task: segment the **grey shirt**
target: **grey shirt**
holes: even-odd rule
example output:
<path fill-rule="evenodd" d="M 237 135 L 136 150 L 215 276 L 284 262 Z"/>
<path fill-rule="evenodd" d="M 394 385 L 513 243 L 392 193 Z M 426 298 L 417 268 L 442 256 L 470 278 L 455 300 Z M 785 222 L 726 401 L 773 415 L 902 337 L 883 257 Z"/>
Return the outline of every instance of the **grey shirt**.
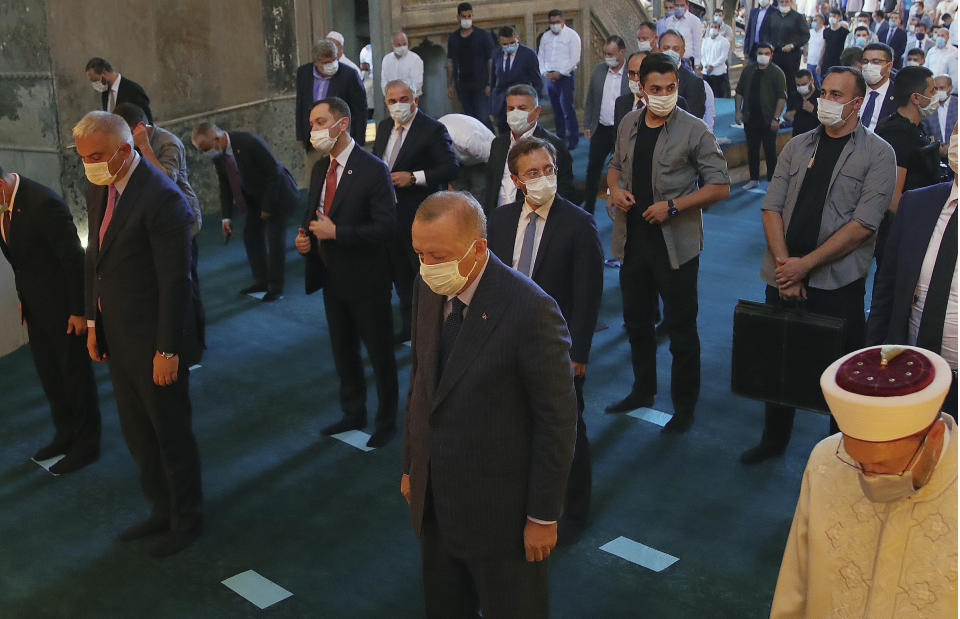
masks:
<path fill-rule="evenodd" d="M 654 149 L 654 164 L 652 172 L 652 193 L 654 201 L 674 199 L 696 192 L 699 188 L 698 177 L 702 177 L 704 184 L 730 185 L 726 161 L 713 135 L 702 120 L 676 107 L 667 118 L 663 126 Z M 702 215 L 700 209 L 688 209 L 660 224 L 672 270 L 676 269 L 699 254 L 703 247 Z M 639 123 L 646 111 L 642 108 L 628 113 L 619 124 L 614 152 L 609 167 L 620 171 L 620 186 L 633 193 L 632 181 L 633 159 Z M 614 209 L 614 220 L 611 250 L 617 259 L 622 260 L 626 238 L 627 215 L 618 209 Z M 637 205 L 632 208 L 646 209 L 649 205 Z"/>
<path fill-rule="evenodd" d="M 850 139 L 842 150 L 832 173 L 823 210 L 817 244 L 818 248 L 847 223 L 854 221 L 875 232 L 890 204 L 896 181 L 896 161 L 893 149 L 881 138 L 858 123 Z M 788 229 L 800 189 L 823 130 L 821 127 L 792 138 L 780 153 L 774 175 L 770 182 L 761 210 L 781 213 L 784 231 Z M 808 276 L 808 286 L 819 289 L 835 290 L 866 276 L 871 265 L 876 239 L 875 233 L 854 250 L 840 259 L 813 269 Z M 775 261 L 768 247 L 762 261 L 761 276 L 768 285 L 776 286 Z"/>
<path fill-rule="evenodd" d="M 191 186 L 188 179 L 185 149 L 180 139 L 172 133 L 164 129 L 154 125 L 149 138 L 150 147 L 162 165 L 166 173 L 176 184 L 184 195 L 194 214 L 194 224 L 192 232 L 195 236 L 202 226 L 202 214 L 198 198 Z"/>

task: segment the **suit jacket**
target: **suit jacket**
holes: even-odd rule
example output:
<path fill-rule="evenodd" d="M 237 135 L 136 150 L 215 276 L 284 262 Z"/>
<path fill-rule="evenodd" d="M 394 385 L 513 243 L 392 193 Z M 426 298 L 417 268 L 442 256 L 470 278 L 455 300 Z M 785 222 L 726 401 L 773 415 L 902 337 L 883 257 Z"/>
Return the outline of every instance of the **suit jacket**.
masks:
<path fill-rule="evenodd" d="M 153 123 L 152 113 L 149 105 L 150 101 L 143 88 L 137 83 L 121 75 L 117 91 L 116 104 L 125 103 L 131 103 L 136 105 L 142 109 L 147 117 L 149 124 Z M 109 90 L 101 94 L 102 110 L 106 111 L 108 107 L 109 97 Z"/>
<path fill-rule="evenodd" d="M 362 147 L 365 143 L 367 116 L 367 102 L 364 87 L 357 71 L 341 62 L 337 73 L 331 77 L 326 97 L 337 97 L 344 100 L 350 108 L 351 118 L 350 135 Z M 295 111 L 296 133 L 297 140 L 303 142 L 305 150 L 313 150 L 310 140 L 309 114 L 314 102 L 313 90 L 314 76 L 314 63 L 307 63 L 298 67 L 296 81 L 296 96 Z"/>
<path fill-rule="evenodd" d="M 500 188 L 509 152 L 511 136 L 509 131 L 492 140 L 488 162 L 485 188 L 486 195 L 483 201 L 483 206 L 488 217 L 498 206 Z M 549 142 L 557 149 L 557 159 L 558 195 L 573 201 L 576 193 L 572 168 L 572 157 L 564 140 L 544 128 L 542 124 L 538 123 L 532 135 Z M 522 202 L 522 195 L 518 192 L 517 200 Z"/>
<path fill-rule="evenodd" d="M 706 113 L 706 93 L 704 89 L 704 81 L 693 72 L 690 68 L 685 65 L 680 65 L 679 74 L 678 95 L 686 100 L 687 106 L 686 111 L 702 120 Z"/>
<path fill-rule="evenodd" d="M 503 54 L 499 48 L 495 50 L 492 57 L 493 73 L 493 80 L 491 84 L 492 99 L 491 104 L 491 111 L 497 114 L 505 104 L 506 91 L 512 86 L 518 84 L 527 84 L 533 87 L 538 93 L 542 93 L 543 85 L 537 54 L 534 50 L 520 43 L 518 49 L 508 71 L 503 73 Z"/>
<path fill-rule="evenodd" d="M 913 299 L 921 268 L 934 228 L 951 190 L 952 182 L 946 182 L 910 191 L 903 194 L 886 243 L 882 265 L 875 278 L 871 307 L 867 324 L 867 345 L 892 344 L 906 344 Z M 956 243 L 957 239 L 947 240 L 943 241 Z"/>
<path fill-rule="evenodd" d="M 595 67 L 591 75 L 583 119 L 583 128 L 595 132 L 599 124 L 600 112 L 603 96 L 604 85 L 609 69 L 605 62 L 600 62 Z M 619 96 L 630 94 L 626 66 L 626 62 L 621 68 L 622 76 L 620 82 Z"/>
<path fill-rule="evenodd" d="M 275 157 L 261 137 L 253 133 L 237 131 L 229 131 L 228 135 L 239 173 L 248 216 L 259 216 L 260 212 L 287 216 L 291 214 L 298 199 L 297 185 L 291 174 Z M 225 155 L 221 154 L 213 159 L 219 182 L 222 217 L 228 219 L 233 215 L 234 199 L 226 168 Z"/>
<path fill-rule="evenodd" d="M 118 359 L 151 359 L 155 351 L 179 353 L 181 367 L 187 367 L 201 358 L 191 291 L 190 266 L 193 215 L 188 202 L 174 182 L 148 162 L 140 159 L 116 205 L 113 217 L 100 247 L 99 231 L 107 203 L 108 187 L 89 184 L 86 196 L 89 223 L 85 270 L 85 296 L 86 318 L 97 322 L 98 340 L 102 352 L 106 351 Z"/>
<path fill-rule="evenodd" d="M 879 28 L 876 33 L 877 38 L 879 42 L 888 44 L 893 49 L 894 55 L 894 69 L 898 70 L 902 67 L 903 61 L 903 56 L 906 49 L 907 39 L 907 32 L 902 28 L 897 28 L 893 34 L 889 44 L 886 40 L 889 30 L 889 23 L 885 21 Z"/>
<path fill-rule="evenodd" d="M 618 127 L 624 116 L 631 111 L 637 109 L 634 96 L 630 91 L 616 98 L 615 105 L 615 115 L 614 127 Z M 689 111 L 685 97 L 678 96 L 677 107 L 689 113 Z"/>
<path fill-rule="evenodd" d="M 411 348 L 411 380 L 405 417 L 402 471 L 410 476 L 411 521 L 417 534 L 421 535 L 428 482 L 432 490 L 433 508 L 444 544 L 452 554 L 465 557 L 518 556 L 523 552 L 523 530 L 528 516 L 548 521 L 559 520 L 575 441 L 577 412 L 569 354 L 570 339 L 556 301 L 534 284 L 490 254 L 446 365 L 438 379 L 438 345 L 445 298 L 434 293 L 419 278 L 415 286 Z"/>
<path fill-rule="evenodd" d="M 409 237 L 414 216 L 420 204 L 431 194 L 444 189 L 459 174 L 459 164 L 454 153 L 450 136 L 443 124 L 419 110 L 410 124 L 393 167 L 393 171 L 424 171 L 426 184 L 395 189 L 398 215 L 397 220 L 399 231 L 404 238 Z M 388 158 L 386 147 L 394 126 L 394 121 L 389 117 L 378 123 L 376 139 L 372 153 L 384 161 Z"/>
<path fill-rule="evenodd" d="M 355 144 L 336 189 L 329 214 L 337 228 L 337 239 L 319 241 L 311 234 L 312 249 L 306 256 L 305 283 L 307 295 L 322 287 L 342 297 L 363 299 L 379 295 L 385 291 L 389 294 L 391 282 L 391 269 L 387 250 L 388 244 L 394 237 L 396 225 L 396 204 L 391 179 L 384 163 Z M 305 231 L 316 217 L 316 210 L 320 205 L 321 192 L 331 159 L 327 156 L 318 160 L 312 169 L 308 202 L 302 225 Z"/>
<path fill-rule="evenodd" d="M 756 44 L 755 40 L 757 31 L 757 22 L 759 18 L 759 13 L 765 10 L 766 14 L 763 21 L 765 23 L 770 14 L 777 11 L 776 4 L 771 2 L 767 9 L 763 9 L 758 7 L 751 9 L 749 16 L 744 38 L 744 55 L 752 59 L 754 59 Z"/>
<path fill-rule="evenodd" d="M 956 93 L 951 93 L 948 98 L 947 107 L 947 116 L 945 130 L 941 131 L 937 112 L 922 119 L 921 123 L 927 135 L 934 137 L 938 141 L 944 143 L 948 143 L 954 126 L 957 122 L 958 116 L 958 97 Z"/>
<path fill-rule="evenodd" d="M 891 115 L 897 112 L 897 107 L 893 93 L 894 89 L 895 75 L 891 72 L 890 79 L 890 84 L 887 90 L 886 96 L 882 103 L 878 102 L 876 103 L 881 105 L 879 116 L 877 118 L 877 123 L 873 130 L 879 127 L 882 121 Z M 865 97 L 863 106 L 867 102 Z M 868 88 L 868 97 L 870 92 Z"/>
<path fill-rule="evenodd" d="M 46 187 L 20 175 L 18 188 L 14 199 L 9 244 L 0 239 L 0 249 L 12 266 L 16 288 L 22 308 L 22 317 L 35 326 L 48 324 L 65 332 L 67 316 L 72 315 L 84 316 L 84 298 L 83 285 L 84 255 L 71 214 L 62 198 Z"/>
<path fill-rule="evenodd" d="M 598 316 L 603 286 L 603 251 L 594 219 L 591 214 L 557 195 L 549 210 L 530 278 L 556 301 L 567 323 L 572 342 L 570 354 L 571 360 L 580 363 L 587 363 Z M 488 220 L 488 241 L 490 250 L 506 265 L 513 265 L 516 235 L 523 205 L 518 203 L 495 209 Z"/>

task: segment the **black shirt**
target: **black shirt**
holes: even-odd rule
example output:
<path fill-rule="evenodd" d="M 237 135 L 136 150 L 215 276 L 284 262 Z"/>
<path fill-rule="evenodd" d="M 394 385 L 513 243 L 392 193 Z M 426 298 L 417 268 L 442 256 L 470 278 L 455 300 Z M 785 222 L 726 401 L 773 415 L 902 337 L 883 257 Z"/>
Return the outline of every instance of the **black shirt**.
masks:
<path fill-rule="evenodd" d="M 489 31 L 475 27 L 468 37 L 462 37 L 459 30 L 452 33 L 448 39 L 448 53 L 447 58 L 453 60 L 454 78 L 458 86 L 472 90 L 482 89 L 489 81 L 488 61 L 491 57 L 495 46 L 493 37 Z"/>
<path fill-rule="evenodd" d="M 841 27 L 836 30 L 829 28 L 825 28 L 823 32 L 824 42 L 824 48 L 821 63 L 821 75 L 826 72 L 829 67 L 840 65 L 840 55 L 844 49 L 845 40 L 850 31 L 847 28 Z"/>
<path fill-rule="evenodd" d="M 802 257 L 817 249 L 823 210 L 833 172 L 842 151 L 853 133 L 834 139 L 822 131 L 814 154 L 813 165 L 807 170 L 800 188 L 789 226 L 786 232 L 786 243 L 790 257 Z"/>
<path fill-rule="evenodd" d="M 898 167 L 903 167 L 907 170 L 903 190 L 906 191 L 938 183 L 940 179 L 939 152 L 937 143 L 931 141 L 922 128 L 922 124 L 916 125 L 898 112 L 878 122 L 875 133 L 889 143 L 894 150 Z"/>
<path fill-rule="evenodd" d="M 791 92 L 788 98 L 787 110 L 795 112 L 793 123 L 793 136 L 805 133 L 820 126 L 817 114 L 819 90 L 815 88 L 806 101 L 795 89 Z M 808 112 L 803 109 L 803 103 L 808 100 L 813 106 L 813 112 Z"/>
<path fill-rule="evenodd" d="M 650 224 L 641 216 L 654 201 L 652 187 L 652 174 L 654 149 L 663 126 L 651 128 L 646 125 L 645 112 L 639 122 L 632 163 L 632 186 L 635 203 L 628 213 L 627 221 L 628 225 L 628 241 L 632 238 L 640 240 L 654 238 L 662 235 L 659 224 Z"/>
<path fill-rule="evenodd" d="M 774 73 L 768 69 L 759 69 L 753 73 L 747 98 L 746 105 L 749 106 L 749 111 L 747 124 L 754 127 L 770 128 L 769 127 L 773 119 L 764 117 L 763 109 L 764 91 L 769 88 L 776 89 L 776 85 L 770 83 L 774 78 Z"/>

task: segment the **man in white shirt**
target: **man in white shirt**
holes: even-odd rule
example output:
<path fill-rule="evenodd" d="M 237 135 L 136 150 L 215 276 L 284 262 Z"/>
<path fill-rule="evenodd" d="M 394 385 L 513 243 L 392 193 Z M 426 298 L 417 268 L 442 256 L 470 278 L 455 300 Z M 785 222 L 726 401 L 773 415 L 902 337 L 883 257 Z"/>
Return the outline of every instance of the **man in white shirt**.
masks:
<path fill-rule="evenodd" d="M 933 33 L 934 46 L 930 48 L 927 52 L 924 66 L 930 69 L 934 75 L 949 75 L 954 82 L 957 82 L 958 60 L 958 53 L 957 48 L 949 44 L 949 30 L 946 28 L 938 28 Z"/>
<path fill-rule="evenodd" d="M 604 61 L 596 65 L 591 76 L 584 115 L 584 137 L 590 140 L 589 154 L 586 175 L 584 209 L 593 214 L 603 167 L 614 146 L 616 136 L 615 119 L 615 102 L 618 97 L 629 92 L 625 64 L 625 43 L 622 38 L 616 35 L 610 35 L 604 46 Z"/>
<path fill-rule="evenodd" d="M 684 40 L 685 48 L 690 54 L 682 60 L 693 68 L 701 66 L 701 53 L 702 25 L 699 19 L 688 11 L 687 0 L 675 0 L 673 14 L 664 19 L 664 32 L 671 29 L 679 32 Z"/>
<path fill-rule="evenodd" d="M 704 81 L 709 85 L 715 97 L 722 98 L 730 98 L 730 89 L 728 76 L 727 61 L 731 45 L 726 37 L 720 35 L 720 29 L 714 24 L 709 28 L 707 37 L 703 40 L 701 52 L 702 73 Z"/>
<path fill-rule="evenodd" d="M 415 96 L 419 97 L 422 93 L 424 69 L 423 62 L 419 55 L 409 50 L 408 37 L 401 31 L 397 31 L 392 38 L 392 52 L 383 57 L 381 65 L 381 89 L 385 93 L 386 85 L 393 80 L 402 80 L 411 84 L 415 87 Z"/>
<path fill-rule="evenodd" d="M 579 35 L 565 24 L 562 11 L 553 8 L 548 14 L 551 29 L 541 37 L 538 54 L 541 74 L 546 78 L 547 91 L 554 113 L 556 125 L 556 135 L 566 140 L 570 150 L 576 149 L 579 139 L 579 128 L 575 110 L 574 93 L 575 70 L 581 58 L 581 40 Z"/>
<path fill-rule="evenodd" d="M 875 130 L 879 122 L 895 112 L 897 107 L 890 87 L 892 83 L 890 76 L 893 65 L 893 49 L 882 43 L 874 43 L 868 45 L 863 54 L 861 62 L 863 77 L 868 86 L 867 95 L 858 112 L 861 119 L 861 124 L 870 129 Z"/>
<path fill-rule="evenodd" d="M 815 87 L 819 87 L 821 79 L 818 70 L 824 50 L 825 41 L 823 36 L 824 26 L 824 19 L 822 15 L 818 14 L 814 16 L 806 51 L 806 66 L 813 76 Z"/>
<path fill-rule="evenodd" d="M 923 118 L 921 123 L 926 133 L 938 142 L 945 143 L 949 142 L 953 127 L 957 120 L 958 105 L 953 83 L 949 75 L 939 75 L 934 77 L 934 83 L 940 103 L 935 114 Z"/>
<path fill-rule="evenodd" d="M 343 54 L 344 36 L 340 33 L 336 31 L 330 31 L 325 38 L 330 41 L 333 42 L 337 49 L 337 60 L 341 63 L 355 70 L 359 74 L 361 73 L 361 69 L 347 57 Z"/>
<path fill-rule="evenodd" d="M 458 176 L 450 182 L 450 186 L 456 191 L 468 191 L 475 196 L 482 196 L 485 188 L 486 162 L 489 160 L 491 145 L 496 136 L 491 130 L 478 120 L 465 114 L 448 114 L 437 119 L 446 129 L 452 141 L 454 153 L 460 164 Z"/>
<path fill-rule="evenodd" d="M 367 44 L 361 50 L 359 56 L 361 74 L 360 72 L 361 81 L 363 84 L 367 101 L 368 119 L 372 118 L 375 105 L 373 82 L 373 53 L 371 44 Z"/>

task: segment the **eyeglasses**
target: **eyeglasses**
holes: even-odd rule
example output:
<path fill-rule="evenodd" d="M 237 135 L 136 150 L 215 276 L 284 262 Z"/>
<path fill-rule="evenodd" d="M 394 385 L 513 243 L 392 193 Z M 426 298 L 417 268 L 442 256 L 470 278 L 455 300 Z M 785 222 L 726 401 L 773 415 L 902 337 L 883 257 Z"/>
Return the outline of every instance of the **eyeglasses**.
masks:
<path fill-rule="evenodd" d="M 849 456 L 843 447 L 843 439 L 838 442 L 836 453 L 836 457 L 843 463 L 855 469 L 859 472 L 869 474 L 880 474 L 871 471 L 867 471 L 861 464 Z M 899 477 L 902 476 L 910 469 L 921 450 L 933 426 L 931 425 L 924 434 L 919 443 L 916 449 L 913 453 L 902 471 L 895 475 Z"/>
<path fill-rule="evenodd" d="M 640 72 L 638 71 L 632 71 L 628 70 L 627 73 L 628 79 L 632 80 L 633 81 L 639 81 L 640 77 Z"/>
<path fill-rule="evenodd" d="M 892 62 L 893 61 L 887 61 L 883 59 L 877 58 L 868 60 L 864 58 L 861 63 L 874 65 L 879 66 L 883 66 Z"/>
<path fill-rule="evenodd" d="M 534 169 L 529 170 L 525 171 L 523 175 L 526 178 L 523 180 L 534 180 L 541 177 L 553 175 L 557 172 L 557 168 L 551 165 L 543 168 L 542 170 Z"/>

